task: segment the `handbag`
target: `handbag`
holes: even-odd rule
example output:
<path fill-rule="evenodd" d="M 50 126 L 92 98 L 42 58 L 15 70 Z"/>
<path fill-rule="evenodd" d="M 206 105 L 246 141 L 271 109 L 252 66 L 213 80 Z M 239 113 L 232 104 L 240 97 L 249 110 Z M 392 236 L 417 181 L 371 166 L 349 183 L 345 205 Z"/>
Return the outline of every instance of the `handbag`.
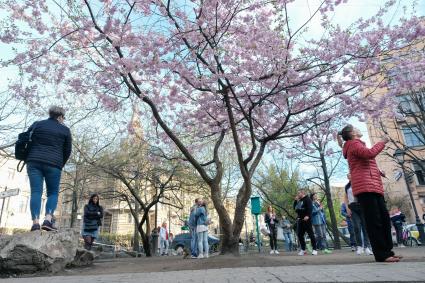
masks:
<path fill-rule="evenodd" d="M 268 236 L 270 235 L 270 231 L 268 227 L 266 225 L 262 225 L 262 226 L 260 230 L 260 231 L 264 236 Z"/>

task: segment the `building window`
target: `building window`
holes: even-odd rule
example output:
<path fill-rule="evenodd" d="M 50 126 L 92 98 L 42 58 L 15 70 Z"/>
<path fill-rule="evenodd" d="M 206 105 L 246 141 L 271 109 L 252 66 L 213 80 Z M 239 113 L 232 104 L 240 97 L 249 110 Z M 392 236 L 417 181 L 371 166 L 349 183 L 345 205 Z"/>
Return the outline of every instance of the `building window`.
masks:
<path fill-rule="evenodd" d="M 15 174 L 16 170 L 12 168 L 9 168 L 8 177 L 11 181 L 12 180 L 15 178 Z"/>
<path fill-rule="evenodd" d="M 18 211 L 20 213 L 26 213 L 27 211 L 27 209 L 28 197 L 21 197 L 20 202 L 19 200 Z"/>
<path fill-rule="evenodd" d="M 412 101 L 410 97 L 406 95 L 402 95 L 404 96 L 397 96 L 397 98 L 399 105 L 399 110 L 401 113 L 402 114 L 407 114 L 412 113 L 412 109 L 414 106 Z"/>
<path fill-rule="evenodd" d="M 425 145 L 425 138 L 417 126 L 412 126 L 408 127 L 403 127 L 403 129 L 402 129 L 406 146 L 410 147 L 423 146 Z"/>
<path fill-rule="evenodd" d="M 412 114 L 417 113 L 423 111 L 423 110 L 425 106 L 425 89 L 422 89 L 418 91 L 410 94 L 409 94 L 397 96 L 397 98 L 399 105 L 399 111 L 403 114 Z"/>
<path fill-rule="evenodd" d="M 413 162 L 413 165 L 417 180 L 418 184 L 421 185 L 425 185 L 425 171 L 423 170 L 422 169 L 417 162 Z M 425 161 L 421 161 L 422 165 L 425 166 Z"/>

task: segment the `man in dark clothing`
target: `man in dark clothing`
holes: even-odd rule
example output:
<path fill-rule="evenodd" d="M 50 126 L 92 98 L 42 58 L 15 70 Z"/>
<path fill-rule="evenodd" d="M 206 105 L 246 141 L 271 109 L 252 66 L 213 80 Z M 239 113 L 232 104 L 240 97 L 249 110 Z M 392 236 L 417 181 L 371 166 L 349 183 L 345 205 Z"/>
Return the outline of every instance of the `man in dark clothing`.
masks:
<path fill-rule="evenodd" d="M 403 224 L 405 221 L 405 215 L 402 213 L 398 207 L 391 209 L 391 213 L 390 218 L 393 225 L 395 229 L 396 233 L 397 243 L 398 247 L 405 247 L 403 243 Z"/>
<path fill-rule="evenodd" d="M 41 228 L 48 231 L 56 230 L 52 224 L 52 217 L 57 205 L 60 180 L 62 169 L 70 156 L 72 147 L 72 140 L 69 128 L 64 125 L 65 113 L 64 109 L 53 105 L 49 110 L 49 119 L 36 122 L 30 127 L 28 131 L 33 131 L 32 138 L 32 142 L 26 162 L 31 191 L 30 209 L 33 222 L 31 231 L 40 230 L 40 226 L 39 221 L 43 189 L 43 182 L 46 182 L 47 198 L 45 213 L 45 218 Z"/>
<path fill-rule="evenodd" d="M 307 233 L 311 241 L 313 252 L 312 250 L 312 255 L 317 255 L 316 241 L 313 230 L 311 216 L 312 218 L 313 203 L 309 196 L 307 196 L 304 189 L 299 190 L 293 205 L 295 210 L 297 213 L 297 234 L 301 247 L 301 251 L 300 249 L 299 255 L 306 255 L 306 245 L 304 236 L 306 232 Z"/>

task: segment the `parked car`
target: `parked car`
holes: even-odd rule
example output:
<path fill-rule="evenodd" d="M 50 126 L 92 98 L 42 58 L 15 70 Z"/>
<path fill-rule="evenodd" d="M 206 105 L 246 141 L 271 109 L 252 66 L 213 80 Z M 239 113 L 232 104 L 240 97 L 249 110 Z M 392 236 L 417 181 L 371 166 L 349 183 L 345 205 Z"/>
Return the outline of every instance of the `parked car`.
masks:
<path fill-rule="evenodd" d="M 184 249 L 189 250 L 190 250 L 191 234 L 189 233 L 183 233 L 175 236 L 171 245 L 171 248 L 175 250 L 178 253 L 182 253 Z M 210 253 L 215 252 L 217 252 L 219 248 L 219 244 L 220 240 L 216 237 L 212 235 L 208 235 L 208 241 Z"/>

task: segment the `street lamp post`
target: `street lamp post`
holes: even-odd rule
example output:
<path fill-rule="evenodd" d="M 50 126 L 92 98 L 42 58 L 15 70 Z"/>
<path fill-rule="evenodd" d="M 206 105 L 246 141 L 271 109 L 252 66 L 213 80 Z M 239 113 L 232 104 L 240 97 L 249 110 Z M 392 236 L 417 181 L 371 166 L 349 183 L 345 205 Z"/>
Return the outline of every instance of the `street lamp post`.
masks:
<path fill-rule="evenodd" d="M 396 149 L 394 153 L 394 157 L 395 157 L 399 165 L 401 166 L 404 178 L 407 188 L 409 195 L 413 208 L 415 215 L 416 220 L 416 224 L 419 234 L 419 239 L 422 245 L 424 245 L 425 243 L 425 238 L 424 225 L 421 221 L 418 214 L 416 206 L 410 186 L 408 181 L 406 177 L 405 169 L 404 165 L 405 161 L 405 151 L 401 149 Z"/>

